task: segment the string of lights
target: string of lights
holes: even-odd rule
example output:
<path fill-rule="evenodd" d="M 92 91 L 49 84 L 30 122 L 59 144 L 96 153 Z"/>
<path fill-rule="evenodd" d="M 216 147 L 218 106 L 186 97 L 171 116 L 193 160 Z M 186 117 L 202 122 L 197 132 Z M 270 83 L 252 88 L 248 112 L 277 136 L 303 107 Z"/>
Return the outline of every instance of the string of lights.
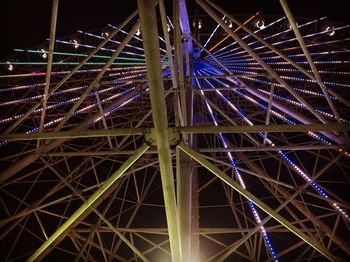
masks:
<path fill-rule="evenodd" d="M 330 198 L 328 193 L 324 189 L 311 179 L 309 175 L 304 171 L 293 161 L 291 159 L 284 151 L 278 150 L 278 152 L 283 159 L 308 183 L 310 183 L 313 188 L 326 200 Z M 216 93 L 221 94 L 220 96 L 231 108 L 237 112 L 248 125 L 253 125 L 253 123 L 239 110 L 226 98 L 223 96 L 219 90 L 216 90 Z M 339 213 L 350 223 L 350 218 L 346 211 L 334 200 L 328 201 L 335 209 Z M 320 136 L 309 131 L 308 134 L 312 137 L 326 144 L 330 145 L 332 144 Z M 270 146 L 276 146 L 271 140 L 267 138 L 266 140 Z M 224 83 L 217 79 L 213 80 L 227 87 L 230 87 Z M 215 88 L 206 78 L 205 80 L 211 87 L 215 89 Z M 264 133 L 260 131 L 259 135 L 264 139 Z M 239 90 L 233 89 L 232 90 L 237 93 L 241 93 Z M 248 99 L 251 101 L 254 99 Z M 260 103 L 255 103 L 258 104 Z"/>
<path fill-rule="evenodd" d="M 266 246 L 267 246 L 273 261 L 277 262 L 278 260 L 276 253 L 272 245 L 272 243 L 269 236 L 264 227 L 261 223 L 261 219 L 254 204 L 251 200 L 248 199 L 249 206 L 253 214 L 255 220 L 258 225 L 260 225 L 260 229 L 264 239 Z M 232 152 L 226 152 L 227 155 L 233 168 L 239 182 L 241 186 L 245 189 L 247 188 L 242 176 L 240 172 L 237 168 L 236 163 L 231 153 Z M 218 126 L 218 123 L 215 117 L 211 107 L 207 101 L 205 99 L 205 104 L 210 114 L 211 119 L 215 126 Z M 225 149 L 229 148 L 228 144 L 226 139 L 222 133 L 218 133 L 219 140 L 220 140 L 222 145 Z M 204 93 L 198 79 L 194 79 L 196 80 L 197 87 L 199 88 L 201 94 L 204 96 Z M 223 96 L 220 91 L 216 90 L 216 91 L 219 95 Z M 209 81 L 205 79 L 206 83 L 207 82 Z M 199 72 L 197 74 L 201 75 Z M 242 113 L 241 115 L 243 117 L 244 117 Z M 245 120 L 249 121 L 248 119 Z"/>

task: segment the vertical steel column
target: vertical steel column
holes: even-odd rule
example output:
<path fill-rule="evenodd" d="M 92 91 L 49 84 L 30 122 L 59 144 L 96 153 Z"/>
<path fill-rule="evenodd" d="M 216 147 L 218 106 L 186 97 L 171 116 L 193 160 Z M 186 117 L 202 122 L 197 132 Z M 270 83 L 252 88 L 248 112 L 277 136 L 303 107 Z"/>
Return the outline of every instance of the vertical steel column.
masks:
<path fill-rule="evenodd" d="M 168 125 L 162 76 L 161 61 L 159 51 L 159 43 L 156 37 L 158 34 L 157 24 L 155 8 L 152 1 L 144 0 L 137 0 L 139 9 L 143 43 L 146 61 L 147 75 L 150 87 L 150 95 L 153 121 L 155 129 L 162 184 L 169 237 L 172 256 L 173 261 L 180 261 L 182 260 L 177 209 L 176 203 L 174 181 L 168 131 L 167 132 Z"/>
<path fill-rule="evenodd" d="M 179 113 L 181 124 L 181 125 L 185 125 L 186 121 L 186 113 L 185 92 L 184 81 L 185 83 L 184 77 L 183 70 L 184 72 L 183 61 L 182 44 L 181 42 L 182 36 L 180 28 L 180 9 L 178 0 L 173 0 L 174 18 L 174 46 L 175 58 L 177 65 L 178 72 L 179 88 L 179 94 L 178 92 L 180 104 L 179 105 Z M 178 99 L 177 97 L 176 100 Z"/>
<path fill-rule="evenodd" d="M 192 223 L 192 198 L 196 198 L 192 194 L 197 191 L 192 189 L 196 182 L 193 176 L 194 168 L 193 170 L 192 160 L 189 156 L 180 150 L 176 148 L 176 168 L 177 192 L 180 236 L 182 248 L 182 257 L 184 262 L 194 261 L 194 255 L 192 252 L 192 245 L 195 246 L 192 242 L 192 236 L 193 232 Z M 193 53 L 192 41 L 190 37 L 191 33 L 186 4 L 186 0 L 178 0 L 178 13 L 183 42 L 179 39 L 175 39 L 181 47 L 182 52 L 177 54 L 185 60 L 185 70 L 180 72 L 181 75 L 185 74 L 184 89 L 183 97 L 182 97 L 184 121 L 186 126 L 192 126 L 193 120 L 193 94 L 191 86 L 191 81 L 189 78 L 191 74 L 191 59 L 190 55 Z M 193 140 L 193 134 L 183 134 L 184 141 L 190 146 L 192 146 Z"/>
<path fill-rule="evenodd" d="M 193 261 L 193 258 L 191 250 L 192 245 L 191 241 L 192 229 L 192 185 L 193 187 L 192 174 L 193 170 L 192 165 L 192 159 L 182 151 L 176 148 L 176 164 L 177 194 L 178 206 L 179 224 L 180 236 L 182 248 L 182 256 L 184 262 L 188 262 Z"/>

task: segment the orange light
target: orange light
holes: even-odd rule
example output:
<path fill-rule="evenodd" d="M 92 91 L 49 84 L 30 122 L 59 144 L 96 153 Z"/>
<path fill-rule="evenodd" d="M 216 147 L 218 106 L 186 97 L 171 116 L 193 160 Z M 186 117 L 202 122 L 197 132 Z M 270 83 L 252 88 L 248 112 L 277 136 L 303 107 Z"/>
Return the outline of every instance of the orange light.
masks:
<path fill-rule="evenodd" d="M 209 50 L 209 52 L 213 52 L 211 51 L 213 50 L 217 47 L 227 39 L 228 39 L 230 35 L 228 35 L 225 37 L 219 42 Z M 243 23 L 243 25 L 247 24 L 248 23 L 257 16 L 260 12 L 260 11 L 258 12 Z M 234 33 L 238 31 L 240 28 L 241 30 L 241 26 L 237 27 L 234 31 Z"/>

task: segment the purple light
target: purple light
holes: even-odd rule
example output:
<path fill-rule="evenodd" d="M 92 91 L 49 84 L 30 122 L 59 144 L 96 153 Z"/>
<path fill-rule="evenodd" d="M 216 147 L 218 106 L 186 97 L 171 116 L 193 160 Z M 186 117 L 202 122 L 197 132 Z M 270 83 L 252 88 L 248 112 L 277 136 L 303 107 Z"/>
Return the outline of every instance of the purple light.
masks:
<path fill-rule="evenodd" d="M 278 150 L 279 155 L 293 168 L 296 172 L 320 194 L 323 198 L 327 200 L 329 199 L 329 195 L 315 182 L 296 164 L 282 151 Z M 350 218 L 346 212 L 334 201 L 330 200 L 331 205 L 348 221 L 350 222 Z M 325 139 L 320 136 L 309 131 L 308 133 L 311 137 L 315 138 L 320 141 L 329 145 L 331 145 L 331 143 Z M 242 119 L 250 125 L 254 124 L 248 119 L 246 117 L 237 107 L 234 107 L 238 110 L 234 110 L 242 117 Z M 217 79 L 213 79 L 217 82 L 221 84 L 226 87 L 230 87 L 224 83 Z M 268 138 L 266 140 L 269 145 L 274 146 L 276 145 Z M 264 132 L 259 132 L 259 135 L 265 140 Z M 205 80 L 212 88 L 216 89 L 206 78 Z M 233 92 L 239 93 L 241 92 L 235 89 L 232 89 Z M 226 97 L 223 101 L 229 102 Z M 218 94 L 221 91 L 216 90 Z M 224 97 L 223 95 L 219 97 Z M 255 99 L 251 99 L 251 101 Z"/>

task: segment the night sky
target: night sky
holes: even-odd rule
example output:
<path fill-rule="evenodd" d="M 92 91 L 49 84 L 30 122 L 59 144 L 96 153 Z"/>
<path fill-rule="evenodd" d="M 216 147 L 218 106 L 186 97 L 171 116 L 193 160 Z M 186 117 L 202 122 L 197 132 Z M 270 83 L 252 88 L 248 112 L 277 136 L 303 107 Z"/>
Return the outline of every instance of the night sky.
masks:
<path fill-rule="evenodd" d="M 0 31 L 1 35 L 0 50 L 0 60 L 12 54 L 13 48 L 29 48 L 43 43 L 49 35 L 50 18 L 51 8 L 51 1 L 45 0 L 34 0 L 30 1 L 20 0 L 6 0 L 0 1 Z M 78 29 L 86 30 L 103 27 L 108 23 L 117 24 L 129 15 L 137 6 L 137 0 L 117 1 L 105 0 L 93 1 L 75 0 L 71 1 L 67 0 L 60 0 L 56 37 L 61 37 L 72 34 Z M 350 19 L 347 6 L 350 0 L 335 0 L 331 1 L 309 0 L 292 0 L 289 4 L 295 16 L 314 18 L 327 15 L 330 19 L 346 23 L 350 23 Z M 263 15 L 281 15 L 283 12 L 278 0 L 255 0 L 235 1 L 221 0 L 216 2 L 234 14 L 252 14 L 260 10 Z M 192 7 L 194 0 L 189 0 L 188 2 Z M 170 1 L 165 0 L 169 6 Z M 194 10 L 189 9 L 189 13 Z"/>

